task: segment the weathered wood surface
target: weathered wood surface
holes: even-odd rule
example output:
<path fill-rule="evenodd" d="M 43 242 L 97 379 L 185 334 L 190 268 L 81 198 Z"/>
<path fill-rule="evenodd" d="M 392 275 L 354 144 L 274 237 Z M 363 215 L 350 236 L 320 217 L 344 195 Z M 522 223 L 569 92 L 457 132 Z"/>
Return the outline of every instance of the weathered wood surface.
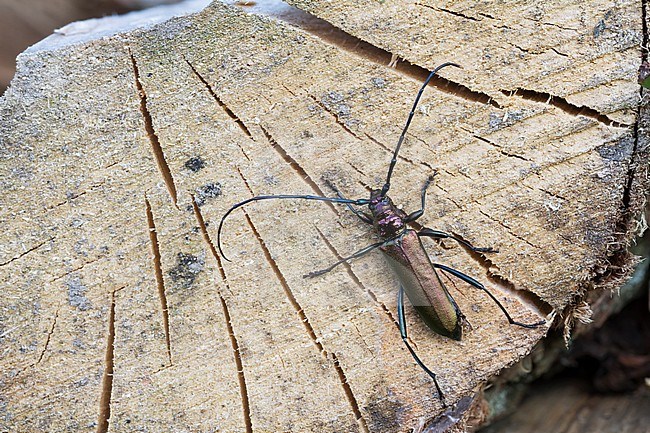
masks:
<path fill-rule="evenodd" d="M 535 321 L 552 311 L 561 312 L 590 287 L 611 287 L 632 263 L 623 248 L 636 226 L 646 174 L 646 139 L 636 126 L 640 91 L 635 79 L 644 38 L 640 2 L 594 3 L 555 2 L 529 8 L 501 3 L 486 7 L 466 1 L 440 8 L 417 3 L 298 4 L 349 33 L 284 7 L 264 17 L 217 3 L 198 14 L 99 39 L 60 35 L 42 48 L 34 47 L 19 58 L 19 74 L 2 100 L 2 232 L 0 236 L 2 273 L 2 429 L 20 431 L 407 431 L 424 428 L 443 411 L 429 377 L 414 364 L 395 327 L 396 282 L 377 253 L 324 276 L 306 281 L 302 275 L 372 242 L 369 229 L 340 207 L 289 201 L 253 204 L 227 221 L 224 242 L 230 263 L 215 254 L 217 224 L 229 206 L 252 195 L 282 193 L 329 194 L 325 179 L 333 181 L 350 197 L 366 197 L 368 187 L 381 186 L 392 150 L 425 70 L 450 59 L 465 69 L 446 69 L 426 92 L 403 149 L 391 190 L 393 199 L 410 209 L 418 208 L 420 185 L 435 168 L 438 172 L 422 225 L 453 232 L 474 243 L 498 248 L 499 254 L 471 257 L 455 244 L 428 245 L 435 260 L 466 272 L 490 286 L 517 320 Z M 474 395 L 490 377 L 527 354 L 546 331 L 512 328 L 488 297 L 457 282 L 448 284 L 473 328 L 460 343 L 431 334 L 409 310 L 410 334 L 422 359 L 436 372 L 449 402 Z M 393 53 L 415 65 L 386 66 Z M 480 403 L 465 416 L 481 417 Z"/>

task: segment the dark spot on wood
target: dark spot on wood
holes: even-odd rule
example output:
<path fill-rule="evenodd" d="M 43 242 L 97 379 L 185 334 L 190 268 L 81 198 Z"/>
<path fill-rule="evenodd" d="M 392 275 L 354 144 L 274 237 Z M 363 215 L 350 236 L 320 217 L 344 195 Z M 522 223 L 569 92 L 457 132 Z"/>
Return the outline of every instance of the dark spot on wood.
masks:
<path fill-rule="evenodd" d="M 512 125 L 520 121 L 525 118 L 529 114 L 522 110 L 513 110 L 506 113 L 505 117 L 503 113 L 499 113 L 491 112 L 489 118 L 488 125 L 491 130 L 495 130 L 507 127 Z"/>
<path fill-rule="evenodd" d="M 596 150 L 602 158 L 614 162 L 628 161 L 631 157 L 634 149 L 634 138 L 631 136 L 626 136 L 620 140 L 597 147 Z"/>
<path fill-rule="evenodd" d="M 185 168 L 189 169 L 193 172 L 197 172 L 203 168 L 205 167 L 205 162 L 200 156 L 196 156 L 189 159 L 184 163 Z"/>
<path fill-rule="evenodd" d="M 194 196 L 196 203 L 199 207 L 205 204 L 208 199 L 216 198 L 222 194 L 222 188 L 220 182 L 212 182 L 202 186 L 196 190 L 196 195 Z"/>
<path fill-rule="evenodd" d="M 67 282 L 66 284 L 68 291 L 68 301 L 70 305 L 77 308 L 82 311 L 88 310 L 92 308 L 90 301 L 86 298 L 85 294 L 88 290 L 86 286 L 83 285 L 78 277 L 74 277 L 74 278 Z"/>
<path fill-rule="evenodd" d="M 399 423 L 398 414 L 405 409 L 403 408 L 398 401 L 394 401 L 385 396 L 380 398 L 374 398 L 370 399 L 370 403 L 364 407 L 364 412 L 368 413 L 368 426 L 370 431 L 399 431 L 402 426 Z"/>
<path fill-rule="evenodd" d="M 606 28 L 605 22 L 602 18 L 594 27 L 593 32 L 593 37 L 596 38 L 600 37 L 603 32 Z"/>
<path fill-rule="evenodd" d="M 441 433 L 446 432 L 459 421 L 462 419 L 464 413 L 468 411 L 474 402 L 474 396 L 467 396 L 462 398 L 454 405 L 448 408 L 443 414 L 436 418 L 426 425 L 422 432 L 431 433 Z"/>
<path fill-rule="evenodd" d="M 386 84 L 386 80 L 383 78 L 376 77 L 371 79 L 372 84 L 377 88 L 384 88 Z"/>
<path fill-rule="evenodd" d="M 272 186 L 278 185 L 279 182 L 278 181 L 275 177 L 271 175 L 268 175 L 263 177 L 263 179 L 266 184 Z"/>
<path fill-rule="evenodd" d="M 189 288 L 193 283 L 198 274 L 203 270 L 205 264 L 203 259 L 193 255 L 179 252 L 177 256 L 177 265 L 168 272 L 168 274 L 172 280 L 181 288 Z"/>
<path fill-rule="evenodd" d="M 328 110 L 337 114 L 338 116 L 343 117 L 349 116 L 351 111 L 349 105 L 345 104 L 343 95 L 339 93 L 334 91 L 330 91 L 322 96 L 320 101 Z"/>

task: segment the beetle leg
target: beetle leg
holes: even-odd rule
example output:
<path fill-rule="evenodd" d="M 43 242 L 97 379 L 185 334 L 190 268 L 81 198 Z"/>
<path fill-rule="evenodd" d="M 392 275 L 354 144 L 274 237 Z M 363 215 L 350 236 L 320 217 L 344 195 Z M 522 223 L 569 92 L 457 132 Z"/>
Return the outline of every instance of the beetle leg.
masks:
<path fill-rule="evenodd" d="M 391 239 L 384 241 L 378 242 L 370 245 L 362 249 L 347 257 L 341 259 L 330 266 L 324 269 L 316 271 L 313 271 L 307 274 L 303 275 L 304 278 L 310 278 L 324 274 L 330 271 L 335 268 L 335 267 L 352 259 L 360 257 L 375 249 L 380 247 L 387 246 L 393 243 L 395 239 L 391 237 Z"/>
<path fill-rule="evenodd" d="M 431 371 L 419 358 L 409 343 L 408 340 L 406 323 L 404 311 L 404 303 L 403 299 L 404 295 L 404 290 L 401 284 L 398 293 L 397 307 L 398 319 L 398 325 L 401 337 L 407 348 L 418 365 L 432 378 L 442 404 L 445 408 L 447 406 L 442 392 L 436 378 L 436 374 Z"/>
<path fill-rule="evenodd" d="M 413 212 L 406 217 L 405 220 L 406 223 L 413 221 L 419 218 L 424 214 L 425 206 L 426 192 L 428 188 L 434 179 L 436 172 L 428 177 L 423 186 L 421 190 L 421 209 Z"/>
<path fill-rule="evenodd" d="M 373 220 L 371 216 L 364 212 L 354 208 L 351 204 L 347 204 L 348 209 L 353 212 L 356 216 L 364 222 L 369 224 L 373 224 Z M 336 193 L 338 197 L 344 200 L 347 200 L 333 183 L 329 181 L 326 181 L 327 185 Z"/>
<path fill-rule="evenodd" d="M 364 222 L 368 224 L 373 224 L 373 220 L 371 216 L 365 212 L 356 209 L 349 204 L 347 204 L 348 209 L 352 211 L 356 216 Z"/>
<path fill-rule="evenodd" d="M 546 320 L 531 324 L 526 324 L 513 320 L 505 308 L 495 296 L 482 284 L 471 277 L 459 271 L 444 265 L 434 263 L 433 266 L 451 274 L 474 287 L 487 293 L 489 296 L 503 312 L 510 324 L 517 325 L 526 328 L 535 328 L 546 323 Z"/>
<path fill-rule="evenodd" d="M 418 236 L 425 236 L 437 239 L 452 239 L 465 246 L 471 250 L 475 252 L 481 252 L 494 253 L 499 252 L 490 247 L 484 248 L 475 247 L 470 243 L 451 234 L 444 232 L 427 228 L 426 227 L 417 232 Z"/>

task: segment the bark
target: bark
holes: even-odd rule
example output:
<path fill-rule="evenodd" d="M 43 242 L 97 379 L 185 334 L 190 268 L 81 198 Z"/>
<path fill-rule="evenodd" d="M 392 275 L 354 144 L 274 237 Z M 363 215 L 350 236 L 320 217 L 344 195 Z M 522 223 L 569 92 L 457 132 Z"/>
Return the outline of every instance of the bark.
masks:
<path fill-rule="evenodd" d="M 138 15 L 69 28 L 20 55 L 16 77 L 0 102 L 2 205 L 1 263 L 2 429 L 21 431 L 392 431 L 467 429 L 481 423 L 488 409 L 480 391 L 495 374 L 526 356 L 545 335 L 555 314 L 562 324 L 587 315 L 586 296 L 619 286 L 637 260 L 625 249 L 638 230 L 647 179 L 648 150 L 637 73 L 648 43 L 641 2 L 555 1 L 537 5 L 504 3 L 344 2 L 295 2 L 295 6 L 213 4 L 195 15 L 149 21 Z M 311 280 L 302 277 L 376 241 L 369 228 L 339 205 L 289 200 L 259 201 L 233 213 L 224 226 L 222 245 L 231 262 L 218 255 L 217 230 L 221 217 L 233 204 L 259 194 L 334 195 L 326 184 L 333 182 L 348 197 L 361 198 L 383 184 L 391 154 L 418 89 L 429 70 L 448 60 L 464 67 L 444 69 L 424 93 L 392 178 L 391 197 L 409 211 L 419 208 L 419 189 L 428 176 L 437 172 L 420 225 L 443 230 L 498 253 L 471 254 L 454 242 L 425 242 L 433 261 L 456 268 L 484 283 L 518 322 L 534 322 L 548 316 L 548 325 L 531 330 L 510 325 L 488 296 L 455 279 L 442 277 L 471 326 L 459 343 L 431 333 L 408 307 L 409 336 L 423 362 L 436 373 L 450 408 L 442 408 L 430 377 L 416 365 L 401 340 L 396 323 L 396 282 L 379 253 L 370 254 Z"/>

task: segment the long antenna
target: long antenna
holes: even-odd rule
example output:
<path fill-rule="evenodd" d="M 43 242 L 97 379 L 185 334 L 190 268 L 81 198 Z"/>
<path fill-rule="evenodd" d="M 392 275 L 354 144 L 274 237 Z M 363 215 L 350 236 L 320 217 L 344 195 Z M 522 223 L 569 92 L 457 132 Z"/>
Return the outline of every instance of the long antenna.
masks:
<path fill-rule="evenodd" d="M 400 136 L 389 167 L 386 182 L 381 191 L 381 196 L 385 197 L 390 187 L 390 181 L 395 164 L 396 165 L 398 153 L 405 138 L 405 136 L 414 115 L 415 110 L 424 91 L 427 86 L 436 73 L 447 66 L 452 66 L 462 68 L 459 64 L 448 62 L 440 65 L 431 72 L 420 89 L 415 99 L 414 103 L 403 130 Z"/>
<path fill-rule="evenodd" d="M 223 216 L 220 222 L 217 234 L 217 244 L 218 250 L 221 255 L 226 261 L 230 261 L 225 255 L 221 247 L 221 234 L 224 223 L 229 214 L 238 208 L 248 203 L 255 201 L 273 199 L 298 199 L 315 200 L 329 202 L 359 205 L 367 205 L 370 201 L 367 199 L 362 199 L 354 200 L 342 198 L 335 198 L 307 195 L 270 195 L 266 196 L 256 196 L 233 205 Z"/>

